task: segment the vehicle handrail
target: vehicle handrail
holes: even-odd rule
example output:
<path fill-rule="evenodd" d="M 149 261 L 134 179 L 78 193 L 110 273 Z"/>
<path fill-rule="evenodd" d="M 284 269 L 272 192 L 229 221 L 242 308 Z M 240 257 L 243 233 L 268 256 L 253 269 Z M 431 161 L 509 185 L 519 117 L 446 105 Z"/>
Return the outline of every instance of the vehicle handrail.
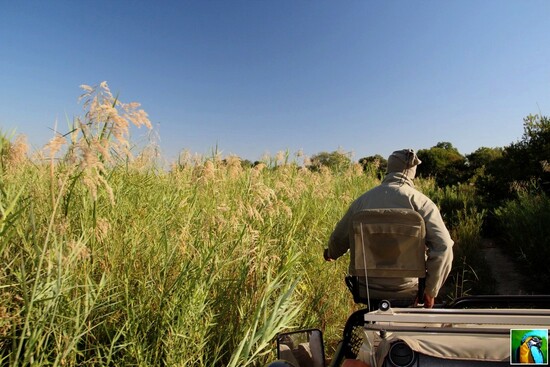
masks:
<path fill-rule="evenodd" d="M 456 299 L 451 303 L 443 307 L 445 308 L 457 309 L 470 308 L 527 308 L 550 309 L 550 295 L 482 295 L 480 296 L 467 296 Z"/>

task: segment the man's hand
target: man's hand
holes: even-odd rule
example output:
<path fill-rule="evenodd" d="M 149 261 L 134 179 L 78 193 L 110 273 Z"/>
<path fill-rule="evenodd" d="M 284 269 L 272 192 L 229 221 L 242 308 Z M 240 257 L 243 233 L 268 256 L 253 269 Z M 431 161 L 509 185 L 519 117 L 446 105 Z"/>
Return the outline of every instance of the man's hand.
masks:
<path fill-rule="evenodd" d="M 331 258 L 328 253 L 328 248 L 326 248 L 325 250 L 324 248 L 323 256 L 325 261 L 333 261 L 335 260 Z"/>
<path fill-rule="evenodd" d="M 424 308 L 433 308 L 435 299 L 436 298 L 432 297 L 425 293 L 424 296 Z"/>
<path fill-rule="evenodd" d="M 424 293 L 423 302 L 423 304 L 422 304 L 424 308 L 433 308 L 434 304 L 435 298 L 428 295 L 429 294 Z M 419 302 L 418 297 L 417 297 L 414 302 L 414 306 L 419 306 Z"/>

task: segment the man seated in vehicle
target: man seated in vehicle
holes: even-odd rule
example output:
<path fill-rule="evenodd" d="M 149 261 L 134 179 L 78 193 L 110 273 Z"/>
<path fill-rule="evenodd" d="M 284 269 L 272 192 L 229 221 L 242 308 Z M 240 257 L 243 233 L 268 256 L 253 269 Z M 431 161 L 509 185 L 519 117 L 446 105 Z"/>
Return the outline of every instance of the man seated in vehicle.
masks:
<path fill-rule="evenodd" d="M 425 241 L 427 248 L 426 271 L 426 281 L 424 293 L 424 307 L 429 308 L 433 307 L 435 298 L 445 281 L 451 269 L 453 256 L 452 247 L 454 243 L 444 223 L 438 208 L 427 196 L 415 189 L 413 182 L 416 172 L 416 166 L 422 162 L 411 148 L 393 152 L 388 159 L 386 176 L 380 185 L 368 191 L 353 202 L 346 213 L 336 226 L 329 240 L 328 247 L 324 252 L 324 260 L 331 261 L 343 256 L 350 248 L 350 221 L 354 214 L 365 209 L 411 209 L 419 213 L 425 223 L 426 233 Z M 368 277 L 369 298 L 377 300 L 387 298 L 388 291 L 401 299 L 410 295 L 412 304 L 414 300 L 418 286 L 418 279 L 412 278 L 374 278 Z M 350 274 L 353 273 L 354 264 L 350 263 Z"/>

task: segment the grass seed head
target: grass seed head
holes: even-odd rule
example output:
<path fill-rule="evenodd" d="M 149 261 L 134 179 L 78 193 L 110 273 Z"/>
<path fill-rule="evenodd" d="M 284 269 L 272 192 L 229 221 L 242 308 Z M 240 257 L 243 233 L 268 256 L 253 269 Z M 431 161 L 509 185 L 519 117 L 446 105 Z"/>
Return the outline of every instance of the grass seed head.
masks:
<path fill-rule="evenodd" d="M 26 161 L 27 157 L 27 153 L 29 149 L 27 142 L 27 138 L 24 134 L 19 134 L 16 138 L 14 142 L 10 146 L 9 153 L 7 161 L 7 164 L 11 166 L 16 166 L 21 164 Z"/>

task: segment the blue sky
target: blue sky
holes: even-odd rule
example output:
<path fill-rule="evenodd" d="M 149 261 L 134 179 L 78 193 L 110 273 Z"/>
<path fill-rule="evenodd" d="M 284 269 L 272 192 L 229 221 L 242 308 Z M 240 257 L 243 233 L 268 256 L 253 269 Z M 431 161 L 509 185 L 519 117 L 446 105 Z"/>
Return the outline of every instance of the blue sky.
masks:
<path fill-rule="evenodd" d="M 124 102 L 139 101 L 158 130 L 162 151 L 169 160 L 185 149 L 206 155 L 216 146 L 224 155 L 235 154 L 252 161 L 284 149 L 294 153 L 301 148 L 308 155 L 340 148 L 353 154 L 355 159 L 376 154 L 389 155 L 393 150 L 408 147 L 416 149 L 428 148 L 441 141 L 449 141 L 466 155 L 481 147 L 505 146 L 521 138 L 523 117 L 532 113 L 550 114 L 550 1 L 304 1 L 298 0 L 242 1 L 0 1 L 0 129 L 26 134 L 33 147 L 40 148 L 52 135 L 51 129 L 58 120 L 58 129 L 63 131 L 67 120 L 83 113 L 77 102 L 81 84 L 97 84 L 105 80 Z M 146 133 L 143 129 L 131 132 L 136 141 Z"/>

